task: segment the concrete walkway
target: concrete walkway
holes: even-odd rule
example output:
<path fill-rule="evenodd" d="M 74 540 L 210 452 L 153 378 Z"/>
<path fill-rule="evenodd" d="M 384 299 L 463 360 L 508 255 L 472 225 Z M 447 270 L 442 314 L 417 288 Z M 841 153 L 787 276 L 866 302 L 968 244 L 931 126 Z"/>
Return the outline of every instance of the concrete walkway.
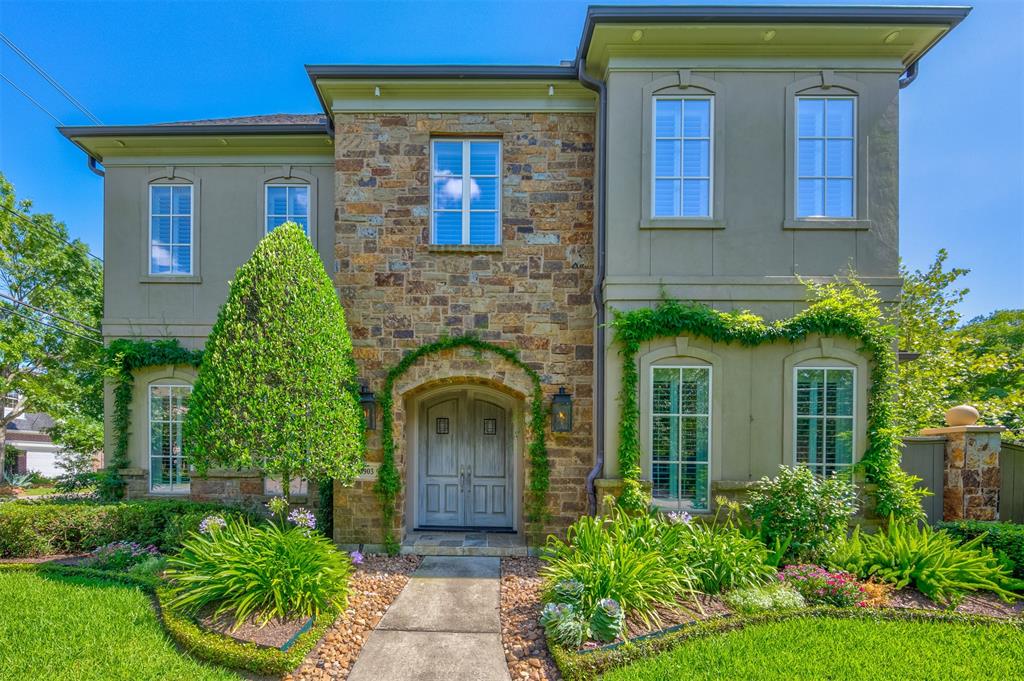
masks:
<path fill-rule="evenodd" d="M 349 681 L 510 681 L 502 646 L 499 613 L 500 562 L 498 558 L 427 556 L 366 642 L 349 676 Z"/>

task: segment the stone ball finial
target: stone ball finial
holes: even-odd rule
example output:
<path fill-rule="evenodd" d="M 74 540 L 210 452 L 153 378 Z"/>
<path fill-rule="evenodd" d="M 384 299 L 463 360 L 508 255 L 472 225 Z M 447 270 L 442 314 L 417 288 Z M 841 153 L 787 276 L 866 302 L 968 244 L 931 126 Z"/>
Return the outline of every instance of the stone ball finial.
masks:
<path fill-rule="evenodd" d="M 952 407 L 945 414 L 945 423 L 950 427 L 975 425 L 979 418 L 979 412 L 975 407 L 965 404 Z"/>

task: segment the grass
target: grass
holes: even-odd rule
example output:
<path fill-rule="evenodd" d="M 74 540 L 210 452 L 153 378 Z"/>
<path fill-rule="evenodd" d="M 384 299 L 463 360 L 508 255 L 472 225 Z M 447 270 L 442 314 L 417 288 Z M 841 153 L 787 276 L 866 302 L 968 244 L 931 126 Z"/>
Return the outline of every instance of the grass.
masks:
<path fill-rule="evenodd" d="M 642 681 L 680 678 L 693 679 L 896 679 L 944 680 L 1024 678 L 1024 632 L 1009 626 L 994 625 L 986 627 L 957 623 L 844 620 L 824 618 L 798 618 L 749 628 L 684 643 L 656 657 L 608 673 L 601 678 L 611 681 Z"/>
<path fill-rule="evenodd" d="M 44 679 L 56 681 L 84 681 L 113 679 L 222 681 L 239 679 L 233 673 L 194 661 L 176 650 L 159 623 L 149 596 L 139 588 L 89 578 L 42 575 L 27 571 L 0 571 L 0 603 L 6 615 L 0 616 L 0 679 Z"/>

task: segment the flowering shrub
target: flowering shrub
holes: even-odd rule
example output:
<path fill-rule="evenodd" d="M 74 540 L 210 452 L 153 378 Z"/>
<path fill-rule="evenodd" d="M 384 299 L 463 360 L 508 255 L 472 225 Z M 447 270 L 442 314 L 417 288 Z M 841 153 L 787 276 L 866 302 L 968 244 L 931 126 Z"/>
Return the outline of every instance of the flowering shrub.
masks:
<path fill-rule="evenodd" d="M 841 571 L 830 572 L 818 565 L 789 565 L 777 574 L 779 581 L 794 588 L 810 604 L 820 604 L 841 607 L 866 606 L 865 592 L 853 574 Z"/>
<path fill-rule="evenodd" d="M 226 525 L 224 518 L 218 515 L 209 515 L 200 522 L 198 529 L 201 534 L 211 534 L 216 529 L 223 529 Z"/>
<path fill-rule="evenodd" d="M 117 570 L 126 570 L 151 558 L 160 556 L 158 549 L 152 545 L 143 546 L 134 542 L 119 541 L 107 544 L 98 548 L 93 551 L 88 561 L 89 565 L 98 569 Z"/>
<path fill-rule="evenodd" d="M 742 614 L 754 614 L 760 612 L 765 612 L 796 609 L 804 607 L 806 603 L 804 597 L 789 585 L 777 584 L 750 587 L 731 591 L 724 594 L 723 598 L 727 605 L 735 611 Z"/>

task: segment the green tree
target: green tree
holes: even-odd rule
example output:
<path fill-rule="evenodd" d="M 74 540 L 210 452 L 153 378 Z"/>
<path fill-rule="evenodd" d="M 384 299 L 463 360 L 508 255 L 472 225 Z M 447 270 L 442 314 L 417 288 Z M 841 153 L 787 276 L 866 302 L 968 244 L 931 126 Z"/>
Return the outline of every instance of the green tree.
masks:
<path fill-rule="evenodd" d="M 963 361 L 950 339 L 961 318 L 956 308 L 969 292 L 967 288 L 957 288 L 957 282 L 970 271 L 960 268 L 944 269 L 949 254 L 942 248 L 929 269 L 911 271 L 901 266 L 903 281 L 902 297 L 898 311 L 899 349 L 920 354 L 916 360 L 900 363 L 898 370 L 898 385 L 895 409 L 895 425 L 903 435 L 916 434 L 921 428 L 942 424 L 944 412 L 950 407 L 952 381 Z"/>
<path fill-rule="evenodd" d="M 259 468 L 281 478 L 286 497 L 295 476 L 313 479 L 333 478 L 349 483 L 361 468 L 364 448 L 364 425 L 355 387 L 356 371 L 343 310 L 321 261 L 304 232 L 294 223 L 285 223 L 263 239 L 248 262 L 240 267 L 209 336 L 183 428 L 183 446 L 186 458 L 202 474 L 211 466 Z"/>
<path fill-rule="evenodd" d="M 969 403 L 978 408 L 983 422 L 1001 425 L 1008 429 L 1004 439 L 1024 440 L 1024 309 L 1000 310 L 984 316 L 976 317 L 952 334 L 952 344 L 960 360 L 959 371 L 954 377 L 950 390 L 953 401 Z"/>
<path fill-rule="evenodd" d="M 102 373 L 99 362 L 101 343 L 98 331 L 102 315 L 102 266 L 90 258 L 85 244 L 77 240 L 69 242 L 66 227 L 48 214 L 30 214 L 31 201 L 17 199 L 12 185 L 0 173 L 0 343 L 0 396 L 15 395 L 20 397 L 15 407 L 0 414 L 0 471 L 4 466 L 6 425 L 27 411 L 48 412 L 58 420 L 72 418 L 94 422 L 92 429 L 102 416 Z"/>

